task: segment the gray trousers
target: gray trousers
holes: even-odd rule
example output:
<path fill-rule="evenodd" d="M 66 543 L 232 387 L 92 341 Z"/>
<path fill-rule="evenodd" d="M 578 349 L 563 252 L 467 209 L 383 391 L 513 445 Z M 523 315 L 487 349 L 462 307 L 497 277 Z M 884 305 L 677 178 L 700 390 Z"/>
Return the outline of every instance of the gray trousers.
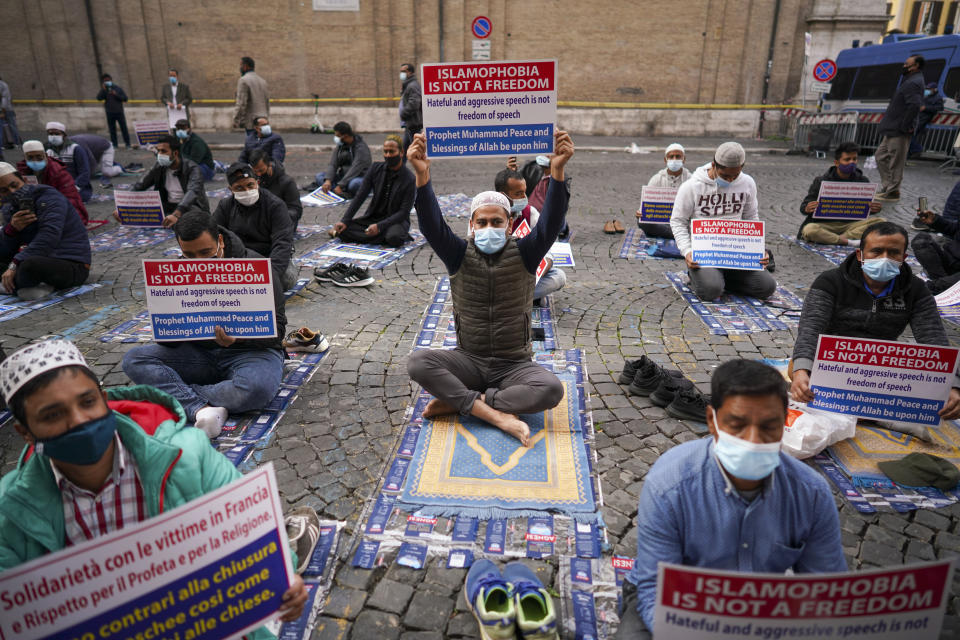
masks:
<path fill-rule="evenodd" d="M 618 640 L 650 640 L 651 634 L 641 619 L 637 611 L 638 598 L 636 586 L 628 580 L 624 579 L 622 583 L 622 589 L 619 615 L 620 623 L 614 638 Z"/>
<path fill-rule="evenodd" d="M 464 415 L 470 414 L 474 403 L 483 392 L 485 403 L 502 412 L 516 415 L 540 412 L 554 407 L 563 399 L 564 389 L 558 378 L 537 363 L 527 360 L 520 361 L 474 355 L 459 348 L 452 350 L 419 350 L 412 353 L 408 361 L 408 372 L 411 378 L 432 395 Z"/>
<path fill-rule="evenodd" d="M 748 296 L 763 300 L 773 294 L 776 289 L 776 280 L 767 270 L 754 271 L 750 270 L 720 269 L 709 267 L 702 268 L 687 270 L 691 281 L 690 286 L 696 295 L 706 302 L 712 302 L 718 298 L 726 291 L 730 293 Z"/>
<path fill-rule="evenodd" d="M 884 136 L 875 153 L 877 168 L 881 178 L 881 186 L 877 193 L 888 194 L 899 192 L 902 180 L 903 171 L 907 158 L 911 135 L 907 134 L 899 136 Z"/>

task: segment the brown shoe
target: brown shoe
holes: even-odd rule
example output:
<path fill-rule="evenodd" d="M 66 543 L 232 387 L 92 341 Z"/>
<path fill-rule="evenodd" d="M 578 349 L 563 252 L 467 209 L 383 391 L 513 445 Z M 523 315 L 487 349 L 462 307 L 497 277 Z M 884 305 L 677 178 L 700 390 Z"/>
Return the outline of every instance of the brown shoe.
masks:
<path fill-rule="evenodd" d="M 614 230 L 618 233 L 625 233 L 625 229 L 621 222 L 618 220 L 614 220 L 613 223 Z"/>
<path fill-rule="evenodd" d="M 605 222 L 603 228 L 603 232 L 607 234 L 613 234 L 617 233 L 614 220 L 609 221 Z"/>

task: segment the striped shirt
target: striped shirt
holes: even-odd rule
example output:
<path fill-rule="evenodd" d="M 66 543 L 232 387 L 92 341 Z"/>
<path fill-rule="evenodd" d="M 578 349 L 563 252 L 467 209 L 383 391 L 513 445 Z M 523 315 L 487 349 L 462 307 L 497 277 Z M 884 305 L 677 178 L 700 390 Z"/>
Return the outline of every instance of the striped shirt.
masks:
<path fill-rule="evenodd" d="M 115 435 L 116 446 L 112 472 L 98 492 L 88 491 L 77 486 L 64 476 L 51 461 L 51 467 L 61 493 L 65 522 L 65 541 L 67 546 L 93 539 L 147 519 L 145 500 L 135 460 L 123 446 L 119 436 Z"/>

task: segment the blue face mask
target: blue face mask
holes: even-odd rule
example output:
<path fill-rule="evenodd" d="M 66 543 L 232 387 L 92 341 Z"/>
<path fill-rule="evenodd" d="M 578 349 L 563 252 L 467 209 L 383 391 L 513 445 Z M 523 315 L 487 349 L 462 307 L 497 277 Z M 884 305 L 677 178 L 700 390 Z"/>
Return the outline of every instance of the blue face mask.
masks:
<path fill-rule="evenodd" d="M 478 250 L 486 254 L 494 254 L 501 250 L 506 244 L 506 228 L 495 228 L 489 227 L 482 229 L 477 229 L 474 233 L 474 242 Z"/>
<path fill-rule="evenodd" d="M 718 428 L 717 432 L 718 436 L 714 446 L 717 457 L 725 470 L 734 477 L 746 480 L 760 480 L 771 474 L 780 463 L 780 442 L 764 444 L 753 443 L 737 437 Z"/>
<path fill-rule="evenodd" d="M 65 433 L 53 438 L 36 440 L 35 448 L 36 452 L 65 463 L 79 465 L 90 465 L 100 460 L 106 451 L 115 434 L 117 426 L 115 415 L 111 409 L 105 416 L 77 425 Z"/>
<path fill-rule="evenodd" d="M 902 263 L 888 258 L 865 259 L 861 264 L 863 273 L 870 278 L 878 282 L 889 282 L 899 274 Z"/>
<path fill-rule="evenodd" d="M 186 130 L 181 129 L 177 129 L 176 131 L 176 135 L 178 139 L 184 140 L 189 137 L 189 132 Z"/>
<path fill-rule="evenodd" d="M 933 90 L 927 89 L 924 91 L 924 95 L 927 97 L 931 96 L 933 94 Z"/>
<path fill-rule="evenodd" d="M 726 180 L 722 178 L 718 175 L 715 179 L 718 188 L 726 188 L 730 186 L 731 182 Z"/>
<path fill-rule="evenodd" d="M 169 82 L 173 85 L 177 84 L 177 78 L 175 77 L 169 77 Z"/>
<path fill-rule="evenodd" d="M 44 170 L 46 166 L 46 160 L 42 160 L 40 161 L 27 161 L 26 163 L 29 168 L 35 172 L 39 172 Z"/>
<path fill-rule="evenodd" d="M 518 215 L 528 206 L 528 201 L 527 197 L 522 199 L 517 199 L 512 201 L 511 210 L 512 214 Z"/>
<path fill-rule="evenodd" d="M 270 135 L 272 130 L 270 125 L 262 125 L 260 129 L 261 133 L 261 136 L 265 137 Z"/>
<path fill-rule="evenodd" d="M 111 81 L 105 81 L 104 85 L 105 83 L 106 88 L 112 88 L 113 84 L 113 82 Z"/>

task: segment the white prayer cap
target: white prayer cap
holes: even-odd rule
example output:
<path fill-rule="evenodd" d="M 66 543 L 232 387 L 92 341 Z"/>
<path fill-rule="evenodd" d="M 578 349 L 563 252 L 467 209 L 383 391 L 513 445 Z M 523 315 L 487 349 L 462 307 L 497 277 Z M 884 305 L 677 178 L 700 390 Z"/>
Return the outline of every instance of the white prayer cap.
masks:
<path fill-rule="evenodd" d="M 22 151 L 25 153 L 37 151 L 43 152 L 44 148 L 43 144 L 37 140 L 28 140 L 23 143 L 22 147 Z"/>
<path fill-rule="evenodd" d="M 55 121 L 51 121 L 46 123 L 46 130 L 56 130 L 61 131 L 65 133 L 66 129 L 65 125 L 59 122 Z"/>
<path fill-rule="evenodd" d="M 478 194 L 473 198 L 470 211 L 472 216 L 475 211 L 482 206 L 493 205 L 501 207 L 509 214 L 511 208 L 511 204 L 508 198 L 502 193 L 495 191 L 485 191 Z"/>
<path fill-rule="evenodd" d="M 60 339 L 52 339 L 27 346 L 15 352 L 0 364 L 0 389 L 5 401 L 9 403 L 14 394 L 29 382 L 44 373 L 56 369 L 76 365 L 89 368 L 81 353 L 71 341 Z"/>
<path fill-rule="evenodd" d="M 665 156 L 670 153 L 674 151 L 679 151 L 685 155 L 685 151 L 683 146 L 678 143 L 673 143 L 666 147 L 664 154 Z"/>
<path fill-rule="evenodd" d="M 0 162 L 0 177 L 11 174 L 16 172 L 16 168 L 12 165 L 8 163 L 4 162 Z"/>
<path fill-rule="evenodd" d="M 738 143 L 730 141 L 722 144 L 717 148 L 714 158 L 716 164 L 726 167 L 742 167 L 745 163 L 745 149 Z"/>

